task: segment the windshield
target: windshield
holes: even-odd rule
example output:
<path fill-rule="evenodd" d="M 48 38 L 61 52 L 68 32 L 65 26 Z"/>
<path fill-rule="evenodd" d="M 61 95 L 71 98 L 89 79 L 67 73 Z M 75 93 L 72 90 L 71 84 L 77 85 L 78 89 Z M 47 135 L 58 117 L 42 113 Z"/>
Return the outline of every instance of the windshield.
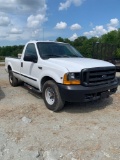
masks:
<path fill-rule="evenodd" d="M 75 48 L 68 44 L 63 43 L 47 42 L 38 42 L 37 45 L 39 52 L 40 55 L 42 59 L 57 58 L 61 58 L 65 57 L 69 58 L 74 57 L 81 57 L 81 58 L 83 57 Z"/>

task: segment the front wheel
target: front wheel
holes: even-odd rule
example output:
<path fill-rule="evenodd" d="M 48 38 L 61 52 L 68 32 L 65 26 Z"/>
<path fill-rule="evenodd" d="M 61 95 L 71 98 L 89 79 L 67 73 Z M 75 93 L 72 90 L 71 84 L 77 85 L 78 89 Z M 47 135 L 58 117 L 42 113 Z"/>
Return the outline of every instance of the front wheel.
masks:
<path fill-rule="evenodd" d="M 43 98 L 46 105 L 48 109 L 49 109 L 55 112 L 61 110 L 63 108 L 64 104 L 64 102 L 61 98 L 57 84 L 54 82 L 54 81 L 50 80 L 46 82 L 45 83 L 43 87 Z"/>
<path fill-rule="evenodd" d="M 11 86 L 15 87 L 19 85 L 18 79 L 14 76 L 12 70 L 10 70 L 9 73 L 9 81 L 11 85 Z"/>

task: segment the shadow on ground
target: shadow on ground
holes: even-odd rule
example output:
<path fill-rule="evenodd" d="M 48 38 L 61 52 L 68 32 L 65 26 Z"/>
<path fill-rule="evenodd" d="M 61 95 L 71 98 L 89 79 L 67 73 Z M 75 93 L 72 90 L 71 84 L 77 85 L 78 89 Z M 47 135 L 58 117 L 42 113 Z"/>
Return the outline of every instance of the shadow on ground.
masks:
<path fill-rule="evenodd" d="M 91 102 L 83 103 L 69 103 L 67 102 L 64 107 L 62 111 L 60 112 L 66 112 L 75 114 L 73 113 L 87 113 L 92 112 L 97 110 L 101 110 L 107 107 L 112 104 L 113 100 L 113 98 L 111 97 L 104 99 Z"/>
<path fill-rule="evenodd" d="M 6 97 L 5 96 L 5 95 L 0 86 L 0 100 Z"/>
<path fill-rule="evenodd" d="M 30 88 L 30 87 L 25 86 L 27 85 L 22 85 L 21 87 L 26 90 L 29 91 L 27 92 L 37 98 L 42 99 L 42 94 L 31 89 Z"/>
<path fill-rule="evenodd" d="M 120 86 L 120 77 L 116 77 L 118 78 L 118 83 Z"/>
<path fill-rule="evenodd" d="M 62 113 L 63 112 L 74 113 L 72 114 L 77 113 L 85 113 L 92 112 L 96 110 L 101 110 L 107 107 L 112 104 L 113 100 L 112 96 L 111 98 L 110 96 L 109 98 L 97 100 L 95 101 L 84 103 L 79 102 L 75 103 L 71 102 L 66 102 L 64 107 L 63 108 L 60 112 Z M 37 98 L 42 99 L 42 94 L 40 93 L 38 93 L 33 90 L 32 90 L 24 85 L 21 87 L 29 91 L 28 92 L 28 93 L 33 95 L 33 96 Z"/>

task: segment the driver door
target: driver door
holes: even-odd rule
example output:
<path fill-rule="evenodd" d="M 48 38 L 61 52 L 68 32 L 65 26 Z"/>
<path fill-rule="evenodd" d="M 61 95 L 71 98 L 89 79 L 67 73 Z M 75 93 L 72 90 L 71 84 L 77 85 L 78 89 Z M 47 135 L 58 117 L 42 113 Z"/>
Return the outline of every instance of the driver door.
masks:
<path fill-rule="evenodd" d="M 26 47 L 26 48 L 23 59 L 21 62 L 21 77 L 22 77 L 21 79 L 25 82 L 37 88 L 39 88 L 38 83 L 38 79 L 39 73 L 36 72 L 40 71 L 38 69 L 38 57 L 35 45 L 34 43 L 29 43 Z"/>

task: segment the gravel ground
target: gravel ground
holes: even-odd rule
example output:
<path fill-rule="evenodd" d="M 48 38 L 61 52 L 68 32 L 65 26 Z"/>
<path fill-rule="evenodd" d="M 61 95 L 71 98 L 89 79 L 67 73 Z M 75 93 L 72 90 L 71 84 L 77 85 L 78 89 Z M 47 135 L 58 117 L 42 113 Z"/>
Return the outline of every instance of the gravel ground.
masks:
<path fill-rule="evenodd" d="M 1 65 L 0 70 L 0 135 L 0 160 L 109 160 L 120 160 L 120 85 L 117 92 L 117 93 L 106 99 L 93 102 L 85 103 L 67 103 L 62 111 L 58 113 L 53 112 L 48 110 L 45 106 L 41 95 L 36 94 L 30 91 L 24 86 L 16 87 L 11 87 L 8 81 L 8 75 L 5 71 Z M 119 78 L 120 74 L 117 74 Z"/>

